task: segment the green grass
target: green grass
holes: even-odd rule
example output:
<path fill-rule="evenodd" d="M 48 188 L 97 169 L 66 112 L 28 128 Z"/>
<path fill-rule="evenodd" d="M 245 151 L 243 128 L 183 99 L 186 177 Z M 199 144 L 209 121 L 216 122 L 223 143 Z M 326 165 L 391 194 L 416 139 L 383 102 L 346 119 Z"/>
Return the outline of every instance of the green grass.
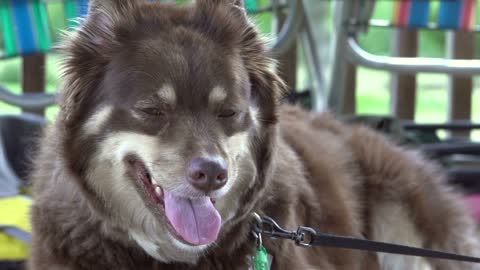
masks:
<path fill-rule="evenodd" d="M 419 74 L 417 78 L 417 90 L 415 119 L 417 122 L 428 123 L 440 123 L 448 121 L 448 76 L 440 74 Z M 359 114 L 390 115 L 390 105 L 391 99 L 389 90 L 390 88 L 390 76 L 388 73 L 359 67 L 357 77 L 358 82 L 357 91 L 357 111 Z M 471 115 L 474 122 L 480 122 L 480 79 L 477 77 L 472 99 L 473 102 Z M 480 140 L 480 131 L 475 131 L 472 136 L 477 140 Z"/>
<path fill-rule="evenodd" d="M 447 75 L 437 74 L 419 74 L 417 80 L 416 121 L 423 122 L 445 122 L 447 119 L 448 105 L 448 79 Z M 357 77 L 358 82 L 357 91 L 357 102 L 358 113 L 384 115 L 390 113 L 390 95 L 389 91 L 390 85 L 390 76 L 387 72 L 377 71 L 359 67 Z M 477 78 L 474 92 L 472 110 L 472 117 L 476 120 L 480 120 L 480 82 Z"/>

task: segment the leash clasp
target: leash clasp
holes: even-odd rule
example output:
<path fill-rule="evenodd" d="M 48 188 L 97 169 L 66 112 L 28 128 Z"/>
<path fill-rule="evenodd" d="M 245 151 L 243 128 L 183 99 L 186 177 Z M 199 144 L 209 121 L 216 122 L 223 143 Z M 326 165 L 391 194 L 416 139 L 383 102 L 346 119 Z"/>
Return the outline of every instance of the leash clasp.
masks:
<path fill-rule="evenodd" d="M 260 218 L 261 222 L 257 224 L 257 228 L 256 226 L 255 230 L 273 239 L 278 238 L 295 240 L 296 238 L 296 232 L 284 229 L 277 224 L 272 218 L 268 217 L 262 217 Z"/>
<path fill-rule="evenodd" d="M 261 229 L 256 229 L 260 227 L 261 227 L 262 221 L 261 217 L 256 213 L 253 213 L 252 215 L 256 221 L 255 228 L 252 232 L 253 237 L 255 238 L 255 242 L 257 251 L 261 250 L 262 246 L 263 246 Z"/>
<path fill-rule="evenodd" d="M 293 231 L 287 230 L 283 228 L 275 221 L 269 217 L 261 217 L 256 213 L 252 213 L 256 223 L 253 230 L 257 245 L 262 243 L 262 235 L 274 239 L 287 239 L 295 241 L 296 245 L 307 248 L 312 246 L 314 240 L 317 233 L 314 229 L 307 227 L 298 227 L 297 231 Z"/>
<path fill-rule="evenodd" d="M 311 247 L 314 241 L 315 237 L 317 233 L 315 230 L 309 227 L 298 227 L 295 240 L 296 245 L 307 248 Z"/>

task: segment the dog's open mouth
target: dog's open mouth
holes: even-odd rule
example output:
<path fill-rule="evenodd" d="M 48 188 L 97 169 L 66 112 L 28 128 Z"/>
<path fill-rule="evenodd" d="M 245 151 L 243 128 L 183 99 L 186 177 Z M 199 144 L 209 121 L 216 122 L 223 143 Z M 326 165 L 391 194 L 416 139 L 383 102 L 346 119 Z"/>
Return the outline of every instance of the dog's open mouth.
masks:
<path fill-rule="evenodd" d="M 164 189 L 152 179 L 152 175 L 144 164 L 140 159 L 133 157 L 128 157 L 127 162 L 137 181 L 150 201 L 159 211 L 155 211 L 165 214 L 168 226 L 174 236 L 184 243 L 191 245 L 204 245 L 212 243 L 217 239 L 221 223 L 221 217 L 214 205 L 214 200 L 206 196 L 199 198 L 189 198 L 178 196 Z"/>

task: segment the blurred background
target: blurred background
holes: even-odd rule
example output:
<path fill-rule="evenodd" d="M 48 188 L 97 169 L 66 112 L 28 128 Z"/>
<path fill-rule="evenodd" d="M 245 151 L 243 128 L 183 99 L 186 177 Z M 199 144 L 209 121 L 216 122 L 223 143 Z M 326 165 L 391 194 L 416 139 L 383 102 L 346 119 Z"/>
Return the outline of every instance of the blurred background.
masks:
<path fill-rule="evenodd" d="M 415 120 L 429 123 L 446 122 L 448 118 L 448 75 L 442 74 L 419 74 L 417 78 Z M 391 79 L 391 73 L 360 67 L 357 69 L 356 112 L 360 114 L 371 114 L 386 115 L 390 114 L 391 97 L 390 93 Z M 394 34 L 395 28 L 373 27 L 359 37 L 360 44 L 369 52 L 379 55 L 392 55 L 392 41 Z M 426 57 L 447 57 L 447 31 L 418 30 L 418 55 Z M 0 61 L 0 83 L 14 93 L 20 93 L 22 89 L 22 57 L 13 57 Z M 335 6 L 337 1 L 315 0 L 306 0 L 305 3 L 311 12 L 320 13 L 321 17 L 312 18 L 312 29 L 322 28 L 333 33 L 334 21 Z M 47 5 L 48 19 L 48 29 L 51 34 L 51 40 L 54 45 L 61 39 L 61 30 L 65 30 L 71 23 L 67 20 L 63 1 L 50 0 Z M 60 88 L 59 71 L 59 62 L 63 56 L 51 51 L 46 57 L 45 72 L 45 90 L 49 92 L 55 91 Z M 372 19 L 383 19 L 392 21 L 395 16 L 395 1 L 389 0 L 378 0 L 375 6 Z M 264 33 L 272 38 L 275 34 L 276 27 L 275 16 L 270 12 L 252 16 Z M 307 88 L 308 82 L 308 73 L 303 52 L 299 52 L 300 63 L 297 73 L 297 89 Z M 474 78 L 474 89 L 472 99 L 472 119 L 480 121 L 480 95 L 478 78 Z M 440 7 L 440 1 L 431 1 L 429 21 L 436 21 Z M 22 109 L 0 102 L 0 113 L 20 113 Z M 56 106 L 48 107 L 46 114 L 49 119 L 54 119 L 57 111 Z M 332 41 L 331 35 L 328 40 L 318 40 L 318 46 L 328 47 Z M 270 4 L 270 0 L 260 0 L 257 5 L 264 7 Z M 475 46 L 474 58 L 480 56 L 480 46 Z M 480 44 L 480 35 L 475 33 L 476 44 Z M 3 48 L 4 37 L 0 34 L 0 48 Z M 325 48 L 320 49 L 324 52 L 329 50 Z M 477 18 L 480 13 L 476 11 Z M 475 133 L 477 138 L 479 133 Z"/>
<path fill-rule="evenodd" d="M 270 41 L 270 52 L 278 61 L 278 70 L 291 91 L 283 101 L 298 104 L 314 111 L 332 110 L 344 121 L 366 124 L 384 133 L 399 143 L 420 149 L 423 153 L 441 164 L 447 171 L 450 184 L 463 191 L 466 205 L 480 222 L 480 77 L 480 8 L 476 0 L 244 0 L 248 14 L 262 32 Z M 28 212 L 31 203 L 28 178 L 30 166 L 29 160 L 43 125 L 56 119 L 59 110 L 55 102 L 55 94 L 61 90 L 60 66 L 64 56 L 55 49 L 65 32 L 75 31 L 88 11 L 88 0 L 0 0 L 0 269 L 18 269 L 27 256 L 30 230 Z M 188 4 L 189 0 L 158 0 L 177 5 Z"/>

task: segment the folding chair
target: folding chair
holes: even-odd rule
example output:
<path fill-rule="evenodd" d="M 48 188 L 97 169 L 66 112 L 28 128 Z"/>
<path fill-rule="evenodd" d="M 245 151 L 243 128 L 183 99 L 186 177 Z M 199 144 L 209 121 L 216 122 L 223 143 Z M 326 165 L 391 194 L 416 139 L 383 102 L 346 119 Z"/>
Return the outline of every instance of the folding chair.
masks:
<path fill-rule="evenodd" d="M 52 31 L 59 29 L 51 29 L 49 15 L 47 11 L 48 5 L 61 3 L 57 1 L 27 0 L 0 0 L 0 35 L 4 42 L 4 47 L 0 49 L 0 60 L 2 59 L 33 54 L 45 53 L 51 50 L 52 46 Z M 55 101 L 55 95 L 51 94 L 37 93 L 27 93 L 20 95 L 13 94 L 0 84 L 0 99 L 10 104 L 29 110 L 41 109 L 53 104 Z M 87 0 L 68 0 L 62 2 L 65 20 L 65 25 L 71 26 L 75 26 L 75 18 L 86 15 L 87 9 Z"/>
<path fill-rule="evenodd" d="M 40 134 L 42 127 L 46 124 L 43 118 L 36 115 L 23 114 L 12 116 L 0 116 L 0 224 L 0 270 L 12 269 L 16 269 L 21 266 L 22 262 L 28 255 L 30 236 L 29 211 L 32 199 L 24 195 L 28 194 L 27 188 L 26 177 L 29 167 L 29 159 L 33 145 Z"/>
<path fill-rule="evenodd" d="M 396 57 L 375 55 L 364 50 L 359 43 L 357 37 L 372 27 L 380 27 L 418 29 L 424 29 L 442 31 L 479 31 L 480 27 L 474 24 L 476 0 L 441 0 L 438 15 L 434 21 L 429 21 L 431 6 L 431 1 L 421 0 L 412 0 L 396 1 L 393 21 L 371 20 L 375 0 L 359 0 L 357 1 L 339 1 L 338 5 L 340 17 L 339 21 L 335 47 L 335 60 L 332 75 L 332 82 L 328 87 L 329 96 L 328 103 L 330 107 L 339 112 L 343 112 L 345 93 L 345 70 L 348 62 L 353 64 L 375 69 L 388 71 L 399 74 L 415 74 L 420 72 L 441 73 L 459 76 L 471 76 L 480 74 L 480 60 L 470 59 L 453 59 L 418 57 Z M 389 119 L 399 125 L 404 134 L 416 134 L 417 138 L 424 138 L 414 143 L 425 153 L 436 159 L 446 167 L 451 182 L 464 188 L 467 193 L 475 194 L 480 192 L 480 143 L 473 142 L 462 138 L 453 138 L 443 141 L 436 136 L 436 130 L 454 131 L 480 129 L 480 124 L 475 124 L 463 121 L 456 121 L 444 124 L 419 124 L 409 121 L 403 121 L 396 119 Z M 474 205 L 476 210 L 480 221 L 480 208 Z M 467 201 L 472 203 L 479 201 L 474 198 Z M 386 125 L 383 121 L 382 128 Z"/>
<path fill-rule="evenodd" d="M 371 20 L 375 0 L 358 0 L 356 1 L 342 1 L 338 3 L 341 16 L 338 27 L 338 33 L 336 38 L 335 59 L 332 84 L 328 87 L 330 107 L 340 111 L 343 107 L 345 66 L 347 61 L 354 64 L 375 69 L 399 73 L 408 73 L 413 74 L 421 72 L 442 73 L 454 75 L 469 76 L 480 74 L 480 60 L 447 59 L 443 58 L 409 57 L 395 57 L 374 55 L 364 50 L 357 41 L 358 35 L 365 32 L 371 27 L 394 27 L 452 31 L 478 31 L 480 27 L 473 25 L 476 0 L 441 0 L 439 15 L 436 22 L 428 22 L 431 0 L 411 0 L 397 1 L 395 8 L 396 15 L 394 22 Z"/>

